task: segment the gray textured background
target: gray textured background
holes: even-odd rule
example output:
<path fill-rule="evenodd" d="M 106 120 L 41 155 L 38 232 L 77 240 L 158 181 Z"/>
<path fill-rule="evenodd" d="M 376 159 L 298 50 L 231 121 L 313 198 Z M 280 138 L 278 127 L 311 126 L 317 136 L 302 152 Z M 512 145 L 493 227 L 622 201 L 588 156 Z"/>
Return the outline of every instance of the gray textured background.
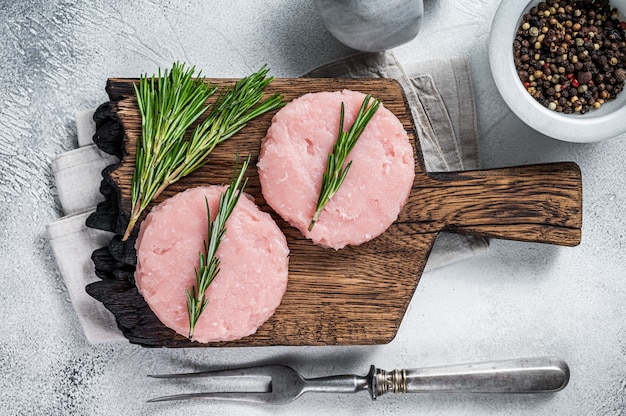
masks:
<path fill-rule="evenodd" d="M 626 285 L 624 281 L 626 230 L 626 136 L 595 144 L 568 144 L 537 135 L 512 115 L 498 95 L 488 69 L 486 44 L 498 0 L 426 0 L 424 27 L 415 40 L 394 50 L 402 63 L 451 56 L 469 56 L 477 96 L 482 157 L 485 167 L 567 160 L 579 162 L 584 176 L 584 224 L 582 245 L 572 248 L 493 240 L 489 253 L 424 275 L 396 339 L 388 345 L 373 347 L 342 347 L 149 350 L 124 343 L 94 346 L 87 345 L 46 241 L 45 224 L 61 216 L 50 169 L 52 156 L 76 147 L 73 111 L 95 106 L 107 99 L 104 90 L 106 77 L 138 76 L 178 59 L 188 61 L 213 77 L 239 77 L 267 62 L 275 76 L 294 77 L 324 62 L 353 53 L 326 33 L 310 1 L 192 1 L 185 5 L 170 1 L 0 1 L 0 246 L 0 371 L 0 414 L 60 415 L 221 414 L 378 414 L 477 415 L 508 414 L 531 415 L 626 415 Z M 276 408 L 204 403 L 146 404 L 145 399 L 154 395 L 202 388 L 196 385 L 172 384 L 145 378 L 145 374 L 261 360 L 291 363 L 308 376 L 347 372 L 365 373 L 371 363 L 387 369 L 541 354 L 556 354 L 571 364 L 571 384 L 562 392 L 547 396 L 437 395 L 386 397 L 372 403 L 366 397 L 309 395 L 286 407 Z"/>

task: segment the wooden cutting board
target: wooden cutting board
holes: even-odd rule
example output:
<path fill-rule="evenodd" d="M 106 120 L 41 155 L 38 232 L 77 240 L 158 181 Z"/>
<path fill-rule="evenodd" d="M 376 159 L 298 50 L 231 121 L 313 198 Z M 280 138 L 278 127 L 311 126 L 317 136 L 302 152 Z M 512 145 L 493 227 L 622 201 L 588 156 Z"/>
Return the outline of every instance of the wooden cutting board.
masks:
<path fill-rule="evenodd" d="M 416 150 L 416 177 L 408 202 L 395 223 L 381 236 L 365 244 L 336 251 L 314 245 L 272 211 L 263 198 L 256 169 L 248 169 L 249 179 L 246 191 L 252 195 L 261 209 L 271 214 L 286 235 L 290 251 L 289 283 L 281 304 L 273 316 L 253 335 L 234 342 L 206 344 L 195 343 L 175 333 L 161 324 L 131 282 L 103 281 L 89 285 L 88 291 L 114 313 L 122 330 L 130 341 L 147 346 L 187 347 L 196 346 L 341 345 L 374 344 L 388 343 L 394 338 L 420 278 L 437 234 L 443 230 L 489 237 L 573 246 L 580 242 L 582 217 L 582 187 L 580 170 L 575 163 L 558 163 L 487 170 L 446 173 L 426 173 L 412 118 L 400 85 L 390 79 L 276 79 L 268 88 L 268 94 L 280 90 L 288 101 L 308 92 L 331 91 L 345 88 L 373 94 L 401 120 Z M 228 183 L 231 178 L 236 151 L 241 155 L 251 153 L 253 166 L 257 159 L 261 140 L 270 124 L 273 114 L 266 114 L 252 122 L 238 134 L 215 149 L 207 166 L 170 187 L 157 199 L 157 203 L 191 186 Z M 137 138 L 141 131 L 141 121 L 132 87 L 133 79 L 109 79 L 107 90 L 125 131 L 127 156 L 109 178 L 118 186 L 121 215 L 127 219 L 130 211 L 130 192 Z M 214 85 L 230 84 L 234 80 L 212 79 Z"/>

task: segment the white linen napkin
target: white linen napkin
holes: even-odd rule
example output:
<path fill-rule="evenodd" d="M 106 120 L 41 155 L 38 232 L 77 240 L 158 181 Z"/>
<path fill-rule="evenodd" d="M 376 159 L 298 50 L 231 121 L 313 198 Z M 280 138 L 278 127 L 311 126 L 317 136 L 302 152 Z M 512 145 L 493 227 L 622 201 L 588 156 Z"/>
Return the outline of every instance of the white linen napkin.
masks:
<path fill-rule="evenodd" d="M 468 65 L 464 59 L 425 62 L 402 67 L 391 52 L 377 54 L 363 54 L 325 65 L 306 74 L 310 77 L 382 77 L 397 79 L 404 89 L 414 117 L 427 171 L 445 171 L 475 169 L 479 167 L 474 99 Z M 113 315 L 100 303 L 86 293 L 85 286 L 98 280 L 91 259 L 92 251 L 108 244 L 113 234 L 86 227 L 85 220 L 103 198 L 99 191 L 102 169 L 116 162 L 116 158 L 100 151 L 91 141 L 96 128 L 92 118 L 94 109 L 76 112 L 76 120 L 79 148 L 57 156 L 52 163 L 59 199 L 65 216 L 47 226 L 48 236 L 60 271 L 88 342 L 93 344 L 126 340 L 118 329 Z M 426 266 L 426 271 L 449 264 L 485 251 L 489 245 L 487 239 L 442 232 L 436 241 Z"/>

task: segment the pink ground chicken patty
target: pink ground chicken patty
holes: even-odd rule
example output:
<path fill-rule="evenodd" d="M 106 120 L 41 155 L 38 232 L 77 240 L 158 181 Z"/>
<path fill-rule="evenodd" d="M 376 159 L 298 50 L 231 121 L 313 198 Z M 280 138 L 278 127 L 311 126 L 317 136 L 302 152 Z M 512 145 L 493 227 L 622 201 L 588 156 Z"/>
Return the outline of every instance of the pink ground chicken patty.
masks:
<path fill-rule="evenodd" d="M 220 271 L 206 292 L 209 301 L 195 328 L 193 340 L 201 342 L 231 341 L 253 334 L 274 312 L 281 302 L 287 286 L 289 249 L 284 235 L 269 214 L 259 210 L 249 195 L 243 194 L 226 224 L 227 231 L 217 252 L 221 262 Z M 194 270 L 199 264 L 199 253 L 203 248 L 203 242 L 207 237 L 207 217 L 205 196 L 208 200 L 212 218 L 216 215 L 220 196 L 226 188 L 221 186 L 208 186 L 189 189 L 170 198 L 154 208 L 142 223 L 136 244 L 137 254 L 136 285 L 150 307 L 163 324 L 184 336 L 188 336 L 189 328 L 185 290 L 195 284 Z"/>
<path fill-rule="evenodd" d="M 315 209 L 328 156 L 338 136 L 341 102 L 345 105 L 344 130 L 349 130 L 365 97 L 363 93 L 347 90 L 331 92 L 310 93 L 293 100 L 275 115 L 263 141 L 257 166 L 264 198 L 271 207 L 284 219 L 317 244 L 338 249 L 348 245 L 359 245 L 380 235 L 395 221 L 408 198 L 414 179 L 415 172 L 414 151 L 407 134 L 399 119 L 390 111 L 381 105 L 346 160 L 353 161 L 350 171 L 340 189 L 326 206 L 312 231 L 307 230 Z"/>

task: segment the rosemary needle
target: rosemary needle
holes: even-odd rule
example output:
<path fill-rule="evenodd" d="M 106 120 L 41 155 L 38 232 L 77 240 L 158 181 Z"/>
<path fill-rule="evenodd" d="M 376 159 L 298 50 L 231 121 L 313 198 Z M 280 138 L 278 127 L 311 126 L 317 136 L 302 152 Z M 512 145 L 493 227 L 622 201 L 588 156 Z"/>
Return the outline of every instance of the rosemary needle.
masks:
<path fill-rule="evenodd" d="M 380 106 L 380 102 L 368 94 L 363 101 L 355 120 L 348 132 L 343 131 L 344 115 L 344 105 L 342 101 L 341 107 L 339 129 L 337 140 L 333 147 L 333 152 L 328 155 L 328 161 L 327 166 L 322 178 L 322 184 L 317 204 L 315 213 L 308 227 L 309 232 L 312 230 L 325 206 L 335 194 L 338 190 L 343 182 L 351 166 L 352 160 L 344 168 L 343 166 L 348 155 L 358 140 L 365 128 Z M 369 101 L 372 100 L 371 106 Z"/>
<path fill-rule="evenodd" d="M 199 253 L 199 268 L 195 269 L 196 285 L 186 290 L 187 302 L 187 309 L 190 325 L 189 338 L 193 338 L 194 328 L 199 318 L 208 303 L 205 293 L 211 283 L 219 272 L 220 259 L 215 255 L 226 232 L 225 224 L 235 207 L 249 179 L 243 179 L 244 174 L 250 162 L 250 156 L 243 163 L 240 171 L 237 175 L 237 160 L 234 168 L 233 179 L 228 187 L 220 196 L 218 209 L 215 220 L 211 222 L 211 216 L 208 201 L 205 197 L 208 221 L 208 236 L 204 243 L 204 251 Z"/>
<path fill-rule="evenodd" d="M 220 143 L 230 138 L 254 118 L 284 105 L 283 96 L 278 93 L 263 100 L 265 87 L 274 79 L 267 76 L 269 69 L 264 66 L 257 72 L 240 80 L 234 85 L 221 91 L 212 106 L 205 103 L 217 90 L 200 77 L 194 78 L 195 66 L 187 69 L 184 64 L 176 63 L 162 75 L 159 68 L 158 78 L 143 76 L 134 87 L 142 120 L 142 133 L 136 149 L 136 166 L 131 187 L 131 215 L 123 240 L 128 238 L 142 213 L 153 200 L 159 196 L 166 187 L 195 171 L 206 163 L 209 153 Z M 187 131 L 196 120 L 208 113 L 206 117 L 193 131 L 190 138 L 186 137 Z"/>

